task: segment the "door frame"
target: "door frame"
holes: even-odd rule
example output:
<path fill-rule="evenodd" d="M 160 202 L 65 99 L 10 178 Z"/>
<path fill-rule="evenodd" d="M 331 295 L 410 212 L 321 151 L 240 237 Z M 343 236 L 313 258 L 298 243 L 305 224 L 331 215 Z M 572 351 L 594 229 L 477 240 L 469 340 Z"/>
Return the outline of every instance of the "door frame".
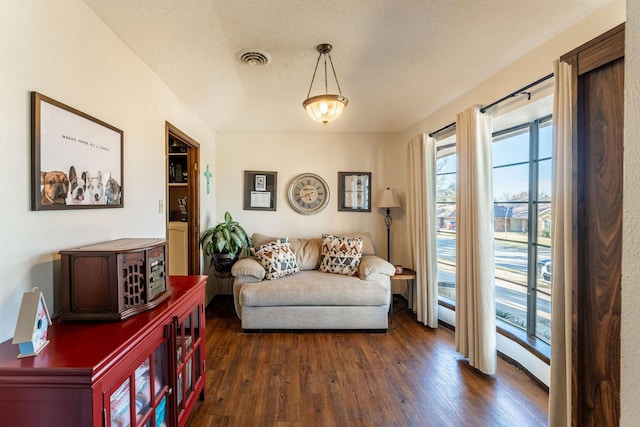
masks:
<path fill-rule="evenodd" d="M 165 183 L 169 182 L 167 178 L 169 173 L 168 168 L 169 140 L 171 136 L 187 146 L 187 160 L 188 164 L 187 181 L 188 188 L 187 207 L 188 239 L 188 275 L 201 275 L 200 248 L 199 242 L 200 230 L 199 173 L 200 155 L 199 150 L 200 144 L 195 140 L 167 121 L 165 123 Z M 165 184 L 166 216 L 166 235 L 169 236 L 169 211 L 168 207 L 169 197 L 169 189 L 167 184 Z"/>
<path fill-rule="evenodd" d="M 618 425 L 620 421 L 621 331 L 622 223 L 623 165 L 625 23 L 623 23 L 559 58 L 572 66 L 572 150 L 574 154 L 573 165 L 573 218 L 572 301 L 572 337 L 572 377 L 571 418 L 573 426 L 594 425 Z"/>

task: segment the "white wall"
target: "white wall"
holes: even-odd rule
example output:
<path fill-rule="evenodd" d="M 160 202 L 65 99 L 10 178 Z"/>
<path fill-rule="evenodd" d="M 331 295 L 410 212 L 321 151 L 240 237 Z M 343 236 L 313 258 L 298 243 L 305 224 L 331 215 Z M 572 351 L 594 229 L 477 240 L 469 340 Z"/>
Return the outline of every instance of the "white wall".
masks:
<path fill-rule="evenodd" d="M 4 2 L 0 16 L 0 51 L 3 57 L 0 75 L 0 174 L 4 184 L 0 204 L 0 271 L 2 275 L 0 286 L 0 342 L 12 337 L 23 292 L 36 285 L 43 290 L 50 312 L 59 309 L 54 304 L 54 284 L 59 283 L 59 250 L 121 237 L 165 237 L 165 214 L 159 212 L 158 201 L 165 199 L 165 152 L 164 143 L 165 119 L 201 143 L 201 163 L 215 163 L 215 134 L 177 98 L 173 92 L 113 34 L 82 1 L 78 0 L 10 0 Z M 124 208 L 63 211 L 31 211 L 30 128 L 30 91 L 37 91 L 104 121 L 124 131 Z M 202 185 L 202 213 L 214 212 L 213 195 L 205 195 L 206 186 Z"/>
<path fill-rule="evenodd" d="M 386 231 L 383 211 L 375 208 L 369 213 L 338 212 L 338 172 L 361 171 L 372 173 L 372 189 L 373 207 L 377 201 L 377 192 L 387 187 L 388 168 L 394 167 L 385 156 L 385 148 L 392 140 L 389 134 L 340 134 L 320 132 L 311 134 L 291 133 L 217 133 L 216 157 L 220 160 L 215 171 L 218 194 L 216 201 L 216 210 L 219 217 L 209 222 L 210 226 L 221 220 L 228 210 L 235 220 L 239 221 L 249 234 L 256 232 L 274 236 L 307 237 L 318 237 L 324 232 L 340 233 L 351 231 L 369 231 L 373 237 L 377 253 L 386 258 Z M 330 201 L 323 211 L 312 215 L 302 215 L 293 210 L 288 203 L 287 192 L 290 181 L 299 174 L 308 172 L 318 174 L 327 181 L 330 189 Z M 259 211 L 243 210 L 244 170 L 270 171 L 277 172 L 277 211 Z"/>
<path fill-rule="evenodd" d="M 640 389 L 640 336 L 637 329 L 640 324 L 640 260 L 638 256 L 640 252 L 640 199 L 637 194 L 640 183 L 640 174 L 638 166 L 640 162 L 640 2 L 628 1 L 627 9 L 625 60 L 625 122 L 623 220 L 622 296 L 621 341 L 621 426 L 636 426 L 640 417 L 640 405 L 638 405 L 638 396 Z"/>

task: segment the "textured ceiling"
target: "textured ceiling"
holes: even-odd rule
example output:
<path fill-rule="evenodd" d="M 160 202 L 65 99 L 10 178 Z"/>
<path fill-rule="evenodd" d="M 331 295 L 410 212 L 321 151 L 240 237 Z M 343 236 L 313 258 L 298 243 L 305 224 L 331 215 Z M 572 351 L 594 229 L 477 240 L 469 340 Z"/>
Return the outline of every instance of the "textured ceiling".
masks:
<path fill-rule="evenodd" d="M 370 132 L 401 131 L 455 98 L 526 53 L 605 4 L 607 0 L 315 0 L 84 0 L 98 16 L 206 122 L 216 131 L 299 132 L 320 131 L 343 132 Z M 340 119 L 325 126 L 310 120 L 301 106 L 306 96 L 317 57 L 316 45 L 324 42 L 333 44 L 332 57 L 343 94 L 349 99 L 349 105 Z M 272 60 L 266 67 L 254 67 L 239 63 L 235 55 L 244 48 L 268 52 Z M 321 93 L 323 88 L 314 86 L 312 95 Z"/>

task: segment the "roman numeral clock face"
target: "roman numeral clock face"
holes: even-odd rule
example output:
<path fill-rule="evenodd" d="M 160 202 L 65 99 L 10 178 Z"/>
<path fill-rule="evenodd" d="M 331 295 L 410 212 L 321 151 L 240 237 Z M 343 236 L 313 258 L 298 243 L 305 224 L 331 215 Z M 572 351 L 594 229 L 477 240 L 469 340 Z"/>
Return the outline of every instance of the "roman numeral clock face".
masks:
<path fill-rule="evenodd" d="M 329 189 L 325 180 L 319 176 L 311 173 L 306 173 L 297 176 L 292 181 L 289 186 L 288 194 L 289 202 L 293 209 L 300 213 L 305 215 L 317 213 L 325 208 L 329 200 Z"/>

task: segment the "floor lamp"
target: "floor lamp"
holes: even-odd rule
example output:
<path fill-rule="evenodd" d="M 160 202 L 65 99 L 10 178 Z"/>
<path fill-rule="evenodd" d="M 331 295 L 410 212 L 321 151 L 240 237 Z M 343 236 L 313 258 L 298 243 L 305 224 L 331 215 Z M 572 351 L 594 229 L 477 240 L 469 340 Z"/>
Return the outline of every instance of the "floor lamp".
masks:
<path fill-rule="evenodd" d="M 390 214 L 392 208 L 399 208 L 402 206 L 399 202 L 395 190 L 387 188 L 381 191 L 378 201 L 377 207 L 386 210 L 385 223 L 387 230 L 387 261 L 390 262 L 390 230 L 392 222 L 392 218 Z"/>

